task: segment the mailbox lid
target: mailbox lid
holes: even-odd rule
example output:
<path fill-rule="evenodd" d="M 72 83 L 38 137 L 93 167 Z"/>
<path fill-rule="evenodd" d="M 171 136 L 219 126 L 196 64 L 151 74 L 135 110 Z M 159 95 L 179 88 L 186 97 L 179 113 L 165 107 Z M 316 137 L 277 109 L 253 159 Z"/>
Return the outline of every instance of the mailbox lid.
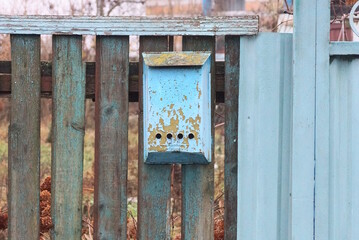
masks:
<path fill-rule="evenodd" d="M 181 67 L 187 66 L 198 67 L 203 66 L 208 59 L 211 55 L 211 52 L 192 52 L 186 51 L 188 52 L 173 52 L 151 53 L 143 53 L 144 62 L 147 66 L 152 67 Z"/>
<path fill-rule="evenodd" d="M 146 163 L 155 164 L 168 164 L 173 163 L 190 164 L 205 164 L 211 162 L 211 148 L 212 144 L 211 127 L 211 52 L 188 52 L 172 53 L 144 53 L 143 56 L 148 62 L 144 61 L 143 79 L 144 119 L 144 158 Z M 187 65 L 184 62 L 186 58 L 192 59 Z M 166 134 L 171 134 L 172 138 L 168 139 Z M 160 139 L 155 138 L 157 134 L 161 135 Z M 179 139 L 179 134 L 182 134 L 183 139 Z M 193 134 L 193 139 L 189 138 L 190 134 Z M 163 153 L 161 157 L 158 153 Z"/>

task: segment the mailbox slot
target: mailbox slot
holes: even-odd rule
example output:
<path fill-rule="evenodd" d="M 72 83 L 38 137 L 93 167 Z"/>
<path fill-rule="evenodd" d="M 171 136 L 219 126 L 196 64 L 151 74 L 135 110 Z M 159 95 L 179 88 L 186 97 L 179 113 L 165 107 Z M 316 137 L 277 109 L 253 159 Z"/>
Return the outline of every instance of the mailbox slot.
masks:
<path fill-rule="evenodd" d="M 212 151 L 211 118 L 211 52 L 164 52 L 162 53 L 143 53 L 144 62 L 143 69 L 143 101 L 144 157 L 145 163 L 152 164 L 208 164 L 211 160 Z"/>

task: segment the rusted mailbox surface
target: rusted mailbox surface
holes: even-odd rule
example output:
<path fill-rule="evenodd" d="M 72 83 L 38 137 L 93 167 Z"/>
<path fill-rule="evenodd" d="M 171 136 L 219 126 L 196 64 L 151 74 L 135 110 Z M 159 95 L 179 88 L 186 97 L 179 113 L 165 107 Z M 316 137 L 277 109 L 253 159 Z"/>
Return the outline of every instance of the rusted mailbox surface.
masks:
<path fill-rule="evenodd" d="M 211 126 L 211 53 L 207 52 L 166 52 L 162 53 L 143 53 L 144 62 L 143 71 L 144 139 L 144 158 L 146 163 L 151 164 L 170 164 L 174 163 L 185 164 L 206 164 L 211 162 L 211 147 L 212 143 Z"/>

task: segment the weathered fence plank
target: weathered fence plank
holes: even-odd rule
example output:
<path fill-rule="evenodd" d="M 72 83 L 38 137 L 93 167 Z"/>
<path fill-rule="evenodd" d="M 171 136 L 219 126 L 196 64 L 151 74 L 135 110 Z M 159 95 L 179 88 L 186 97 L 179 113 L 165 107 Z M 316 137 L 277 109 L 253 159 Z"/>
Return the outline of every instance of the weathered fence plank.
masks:
<path fill-rule="evenodd" d="M 241 37 L 239 100 L 238 153 L 238 240 L 260 240 L 264 239 L 283 240 L 289 239 L 290 199 L 290 154 L 291 114 L 292 108 L 291 104 L 292 70 L 292 38 L 290 34 L 262 33 L 255 37 Z M 256 66 L 261 71 L 253 71 L 252 66 Z"/>
<path fill-rule="evenodd" d="M 0 97 L 9 97 L 11 92 L 11 76 L 8 74 L 11 74 L 11 61 L 0 61 Z M 51 97 L 52 91 L 52 64 L 49 62 L 41 62 L 41 72 L 42 76 L 41 83 L 41 91 L 42 97 Z M 138 102 L 138 71 L 139 67 L 138 62 L 130 62 L 129 73 L 129 102 Z M 216 99 L 218 103 L 224 102 L 224 62 L 216 62 L 215 76 L 216 80 Z M 95 62 L 86 62 L 86 98 L 95 99 Z"/>
<path fill-rule="evenodd" d="M 213 140 L 212 143 L 212 162 L 207 165 L 187 165 L 182 166 L 182 239 L 188 239 L 209 240 L 214 239 L 213 220 L 214 177 L 214 155 Z M 188 51 L 212 51 L 212 64 L 211 69 L 215 69 L 215 37 L 189 37 L 183 36 L 183 50 Z M 212 135 L 214 140 L 214 129 L 213 120 L 215 96 L 214 71 L 211 71 L 212 91 L 212 103 L 211 107 L 212 121 Z"/>
<path fill-rule="evenodd" d="M 40 191 L 39 187 L 40 167 L 40 65 L 40 36 L 34 35 L 25 36 L 23 35 L 11 35 L 11 44 L 12 66 L 13 69 L 11 86 L 13 90 L 11 100 L 11 111 L 9 133 L 9 152 L 8 175 L 9 179 L 8 198 L 9 225 L 8 234 L 9 239 L 39 239 L 39 199 Z"/>
<path fill-rule="evenodd" d="M 313 239 L 314 231 L 314 178 L 315 156 L 315 92 L 316 70 L 316 31 L 322 31 L 316 27 L 316 14 L 317 6 L 311 1 L 294 1 L 294 32 L 293 36 L 294 40 L 293 51 L 293 103 L 291 152 L 292 168 L 292 190 L 291 201 L 292 213 L 290 238 L 307 240 Z"/>
<path fill-rule="evenodd" d="M 62 16 L 58 17 L 50 16 L 0 16 L 0 33 L 5 34 L 42 34 L 83 35 L 119 35 L 126 36 L 131 35 L 148 36 L 152 35 L 156 36 L 179 35 L 202 35 L 206 36 L 225 35 L 229 34 L 234 35 L 254 35 L 258 33 L 258 28 L 259 18 L 255 15 L 246 15 L 248 16 L 228 17 L 221 16 L 217 17 L 165 18 L 133 17 L 76 17 L 70 16 L 66 17 Z"/>
<path fill-rule="evenodd" d="M 94 211 L 95 217 L 94 227 L 96 239 L 127 239 L 127 194 L 128 132 L 128 86 L 129 64 L 129 37 L 121 37 L 101 36 L 96 38 L 96 56 L 97 60 L 96 81 L 96 112 L 95 116 L 96 122 L 95 151 L 95 202 Z"/>
<path fill-rule="evenodd" d="M 142 94 L 143 88 L 142 83 L 143 61 L 142 52 L 155 52 L 168 51 L 168 36 L 164 37 L 140 37 L 140 50 L 139 79 L 139 106 L 140 110 L 139 115 L 139 140 L 138 144 L 139 148 L 139 153 L 138 170 L 139 170 L 138 181 L 138 239 L 141 240 L 145 239 L 158 240 L 170 239 L 170 201 L 171 179 L 171 165 L 148 165 L 144 163 L 143 148 L 143 103 Z"/>
<path fill-rule="evenodd" d="M 225 168 L 224 180 L 225 200 L 225 239 L 236 239 L 237 233 L 237 193 L 238 161 L 238 97 L 239 87 L 240 55 L 240 37 L 236 36 L 226 36 L 225 39 L 225 97 L 225 161 L 224 169 Z"/>
<path fill-rule="evenodd" d="M 85 69 L 82 63 L 82 36 L 53 36 L 53 74 L 54 78 L 53 93 L 52 154 L 52 203 L 51 207 L 52 213 L 52 219 L 54 226 L 52 232 L 52 239 L 80 239 L 82 231 L 82 185 L 84 130 L 85 90 Z"/>

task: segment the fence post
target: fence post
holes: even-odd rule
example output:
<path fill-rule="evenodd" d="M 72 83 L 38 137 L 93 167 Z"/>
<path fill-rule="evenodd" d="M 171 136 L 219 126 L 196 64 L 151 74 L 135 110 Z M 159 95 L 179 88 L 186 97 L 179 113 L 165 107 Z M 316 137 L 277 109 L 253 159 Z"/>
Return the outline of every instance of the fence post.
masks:
<path fill-rule="evenodd" d="M 314 232 L 315 212 L 321 213 L 315 210 L 315 196 L 314 192 L 319 190 L 321 193 L 317 194 L 318 198 L 326 197 L 325 189 L 319 189 L 315 188 L 315 163 L 318 154 L 325 157 L 327 153 L 321 151 L 315 145 L 318 139 L 317 133 L 328 145 L 328 140 L 324 133 L 319 130 L 327 131 L 324 121 L 327 117 L 328 111 L 320 114 L 321 108 L 328 109 L 327 95 L 328 87 L 326 81 L 329 81 L 329 28 L 330 0 L 322 0 L 314 2 L 309 0 L 305 1 L 294 1 L 294 32 L 293 87 L 293 109 L 291 158 L 292 170 L 292 189 L 291 201 L 292 206 L 291 239 L 313 239 Z M 325 168 L 327 163 L 320 162 L 319 176 L 327 174 Z"/>
<path fill-rule="evenodd" d="M 237 193 L 238 187 L 237 183 L 238 177 L 238 102 L 239 82 L 240 60 L 240 36 L 225 36 L 225 115 L 225 166 L 224 164 L 225 172 L 224 176 L 225 204 L 225 239 L 236 239 L 237 233 Z"/>

